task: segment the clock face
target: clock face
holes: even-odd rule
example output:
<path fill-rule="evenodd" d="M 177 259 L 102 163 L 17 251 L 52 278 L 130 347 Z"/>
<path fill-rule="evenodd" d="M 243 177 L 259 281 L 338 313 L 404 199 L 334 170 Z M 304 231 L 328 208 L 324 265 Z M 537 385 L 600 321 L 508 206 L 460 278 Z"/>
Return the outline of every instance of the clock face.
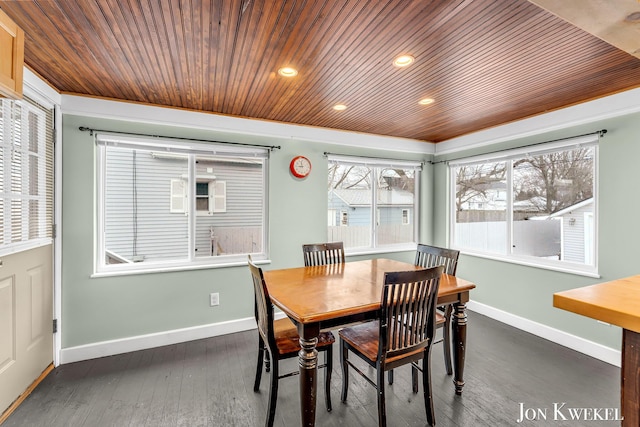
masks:
<path fill-rule="evenodd" d="M 296 177 L 301 178 L 308 176 L 311 170 L 311 163 L 306 157 L 302 156 L 295 156 L 291 161 L 290 166 L 290 170 L 292 174 Z"/>

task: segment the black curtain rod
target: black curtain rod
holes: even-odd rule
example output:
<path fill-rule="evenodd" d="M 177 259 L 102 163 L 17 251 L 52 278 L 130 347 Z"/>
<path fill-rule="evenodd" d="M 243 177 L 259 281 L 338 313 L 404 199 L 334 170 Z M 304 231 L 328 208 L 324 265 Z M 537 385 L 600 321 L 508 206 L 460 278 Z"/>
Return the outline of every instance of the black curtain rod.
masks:
<path fill-rule="evenodd" d="M 381 160 L 391 162 L 395 161 L 402 162 L 412 162 L 424 164 L 424 161 L 418 161 L 403 159 L 396 159 L 385 157 L 364 156 L 356 155 L 341 154 L 328 152 L 324 152 L 323 154 L 326 158 L 330 155 L 334 155 L 344 157 L 351 157 L 355 158 L 364 159 Z"/>
<path fill-rule="evenodd" d="M 245 143 L 210 140 L 169 136 L 155 135 L 151 134 L 128 132 L 113 131 L 111 130 L 95 129 L 81 126 L 79 129 L 81 131 L 86 131 L 90 132 L 90 135 L 93 136 L 94 132 L 99 132 L 137 136 L 178 140 L 198 142 L 217 143 L 253 147 L 267 148 L 271 151 L 277 149 L 281 149 L 281 146 L 272 146 L 265 145 Z"/>
<path fill-rule="evenodd" d="M 604 136 L 607 132 L 606 128 L 602 130 L 570 137 L 534 143 L 520 147 L 516 147 L 516 149 L 536 146 L 564 140 L 573 138 L 577 138 L 596 134 L 600 137 Z M 475 155 L 471 156 L 467 156 L 434 162 L 429 162 L 432 164 L 446 163 L 471 157 L 475 157 Z M 490 154 L 500 153 L 508 150 L 502 149 L 479 154 L 479 156 Z"/>

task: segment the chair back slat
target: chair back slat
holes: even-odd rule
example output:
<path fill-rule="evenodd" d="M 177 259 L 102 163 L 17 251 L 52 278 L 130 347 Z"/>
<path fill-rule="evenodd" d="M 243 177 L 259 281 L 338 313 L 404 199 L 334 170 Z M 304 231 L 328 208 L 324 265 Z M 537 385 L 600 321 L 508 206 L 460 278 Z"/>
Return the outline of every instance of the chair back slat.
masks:
<path fill-rule="evenodd" d="M 444 266 L 444 272 L 455 277 L 457 269 L 459 255 L 460 251 L 456 250 L 421 244 L 418 244 L 417 248 L 415 261 L 414 264 L 424 268 L 428 268 L 440 265 Z"/>
<path fill-rule="evenodd" d="M 330 242 L 332 243 L 308 244 L 303 245 L 304 266 L 314 266 L 345 263 L 345 259 L 343 242 Z"/>
<path fill-rule="evenodd" d="M 418 350 L 427 346 L 432 342 L 435 331 L 435 310 L 440 279 L 443 272 L 444 266 L 438 266 L 427 269 L 414 271 L 385 273 L 381 302 L 379 357 L 383 360 Z"/>
<path fill-rule="evenodd" d="M 275 348 L 275 338 L 272 325 L 274 320 L 273 307 L 266 285 L 263 274 L 262 269 L 258 267 L 253 263 L 250 254 L 248 260 L 248 264 L 254 285 L 255 301 L 254 313 L 258 330 L 264 341 L 270 348 Z"/>

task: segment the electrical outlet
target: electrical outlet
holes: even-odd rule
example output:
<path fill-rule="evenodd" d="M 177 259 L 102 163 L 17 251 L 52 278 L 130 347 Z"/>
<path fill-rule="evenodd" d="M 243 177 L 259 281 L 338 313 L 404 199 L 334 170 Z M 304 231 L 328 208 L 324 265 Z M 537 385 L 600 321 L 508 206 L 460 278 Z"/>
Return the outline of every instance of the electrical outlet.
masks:
<path fill-rule="evenodd" d="M 211 307 L 215 306 L 218 306 L 220 302 L 219 299 L 219 293 L 211 293 L 210 296 L 210 305 Z"/>

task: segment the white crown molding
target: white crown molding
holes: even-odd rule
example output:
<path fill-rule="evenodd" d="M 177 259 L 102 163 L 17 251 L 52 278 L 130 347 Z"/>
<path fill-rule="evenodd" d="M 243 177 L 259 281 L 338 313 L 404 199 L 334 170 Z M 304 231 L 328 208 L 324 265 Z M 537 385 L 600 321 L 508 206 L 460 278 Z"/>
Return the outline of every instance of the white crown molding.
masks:
<path fill-rule="evenodd" d="M 264 137 L 277 141 L 288 140 L 318 142 L 354 147 L 410 153 L 431 154 L 435 153 L 435 144 L 417 140 L 346 131 L 317 127 L 290 124 L 279 122 L 245 118 L 202 112 L 127 102 L 71 95 L 62 95 L 62 113 L 66 114 L 125 121 L 164 125 Z"/>
<path fill-rule="evenodd" d="M 521 138 L 538 135 L 543 133 L 565 129 L 598 121 L 640 112 L 640 88 L 630 90 L 547 113 L 454 138 L 438 143 L 435 147 L 435 155 L 437 156 L 490 145 Z M 594 132 L 601 129 L 593 129 Z"/>
<path fill-rule="evenodd" d="M 467 309 L 486 316 L 498 321 L 571 349 L 618 367 L 621 367 L 621 351 L 613 349 L 571 334 L 501 310 L 484 304 L 473 301 L 467 302 Z"/>
<path fill-rule="evenodd" d="M 25 95 L 33 99 L 46 107 L 52 108 L 61 104 L 62 100 L 61 94 L 54 89 L 29 69 L 25 67 L 23 69 L 23 91 Z"/>

